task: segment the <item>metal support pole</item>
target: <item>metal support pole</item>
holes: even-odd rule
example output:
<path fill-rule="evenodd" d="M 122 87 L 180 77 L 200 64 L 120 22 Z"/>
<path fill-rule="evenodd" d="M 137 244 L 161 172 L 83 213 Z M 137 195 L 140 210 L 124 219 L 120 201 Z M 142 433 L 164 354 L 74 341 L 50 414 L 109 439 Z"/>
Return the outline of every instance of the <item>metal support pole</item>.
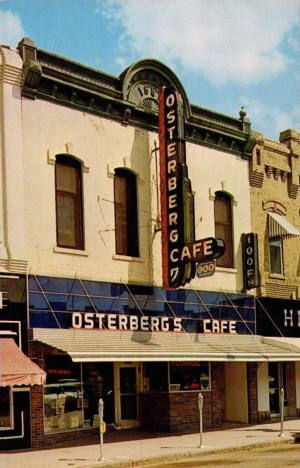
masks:
<path fill-rule="evenodd" d="M 203 394 L 201 393 L 199 393 L 198 398 L 199 417 L 200 425 L 200 441 L 199 448 L 204 448 L 203 439 Z"/>
<path fill-rule="evenodd" d="M 99 461 L 103 461 L 104 460 L 103 447 L 103 421 L 104 407 L 104 403 L 102 399 L 103 398 L 100 398 L 98 404 L 99 425 L 100 444 L 100 456 Z"/>
<path fill-rule="evenodd" d="M 280 432 L 279 437 L 285 437 L 283 430 L 283 421 L 284 403 L 284 390 L 282 387 L 280 390 Z"/>

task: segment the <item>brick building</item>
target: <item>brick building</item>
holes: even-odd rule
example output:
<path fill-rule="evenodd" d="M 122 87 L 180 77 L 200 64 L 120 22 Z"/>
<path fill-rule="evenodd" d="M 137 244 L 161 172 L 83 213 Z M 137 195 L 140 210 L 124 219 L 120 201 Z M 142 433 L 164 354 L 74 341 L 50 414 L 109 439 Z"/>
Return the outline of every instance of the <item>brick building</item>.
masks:
<path fill-rule="evenodd" d="M 104 401 L 104 419 L 111 428 L 141 427 L 167 431 L 198 430 L 198 397 L 200 390 L 204 397 L 204 428 L 216 427 L 227 421 L 256 422 L 266 416 L 265 404 L 269 399 L 260 363 L 299 360 L 299 350 L 257 335 L 254 290 L 244 291 L 242 235 L 256 230 L 251 224 L 249 171 L 255 139 L 243 111 L 237 119 L 190 104 L 184 88 L 172 70 L 154 59 L 141 60 L 123 71 L 117 78 L 40 49 L 26 37 L 16 50 L 1 46 L 1 169 L 5 183 L 1 189 L 4 211 L 0 221 L 1 271 L 12 283 L 23 274 L 26 281 L 25 353 L 48 374 L 45 385 L 26 386 L 30 399 L 27 444 L 35 447 L 49 445 L 57 441 L 88 437 L 99 429 L 97 407 L 100 396 Z M 176 177 L 183 186 L 178 214 L 170 213 L 170 220 L 184 219 L 183 233 L 170 233 L 169 242 L 183 241 L 184 250 L 171 250 L 170 259 L 175 263 L 179 257 L 186 284 L 174 289 L 164 289 L 162 278 L 162 250 L 160 185 L 158 119 L 158 89 L 169 88 L 178 98 L 176 141 L 171 143 L 180 155 Z M 225 254 L 210 263 L 215 271 L 212 276 L 201 261 L 195 265 L 185 259 L 191 254 L 187 246 L 196 245 L 200 249 L 203 239 L 225 240 Z M 12 447 L 25 435 L 13 433 L 12 423 L 5 428 Z M 3 418 L 9 418 L 13 402 L 9 391 L 4 391 L 7 411 Z M 177 207 L 171 197 L 168 208 Z"/>
<path fill-rule="evenodd" d="M 265 336 L 274 337 L 284 343 L 289 343 L 291 347 L 299 342 L 300 334 L 300 216 L 300 147 L 299 132 L 290 129 L 280 133 L 279 143 L 265 138 L 262 133 L 254 132 L 257 141 L 250 164 L 250 178 L 252 230 L 258 234 L 258 242 L 260 283 L 257 289 L 257 333 Z M 265 390 L 269 392 L 269 399 L 262 404 L 266 418 L 279 412 L 279 389 L 284 387 L 285 395 L 285 415 L 295 416 L 299 410 L 299 393 L 295 391 L 296 383 L 298 388 L 300 380 L 300 370 L 299 363 L 283 363 L 261 364 L 260 369 L 264 382 Z"/>

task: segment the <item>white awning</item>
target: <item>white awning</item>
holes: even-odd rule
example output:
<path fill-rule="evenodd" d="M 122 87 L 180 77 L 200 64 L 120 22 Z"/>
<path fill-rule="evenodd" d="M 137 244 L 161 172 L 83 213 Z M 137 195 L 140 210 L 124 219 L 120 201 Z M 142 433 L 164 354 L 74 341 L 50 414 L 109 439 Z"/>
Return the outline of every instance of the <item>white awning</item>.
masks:
<path fill-rule="evenodd" d="M 294 226 L 284 217 L 277 213 L 269 212 L 268 211 L 269 227 L 269 238 L 277 238 L 282 237 L 287 238 L 289 237 L 300 236 L 300 231 Z"/>
<path fill-rule="evenodd" d="M 269 343 L 274 344 L 274 340 L 276 343 L 276 345 L 285 349 L 292 351 L 300 352 L 300 338 L 292 337 L 264 337 L 263 340 L 265 343 Z"/>
<path fill-rule="evenodd" d="M 50 329 L 34 328 L 33 333 L 33 339 L 39 341 L 68 353 L 74 362 L 166 361 L 287 361 L 300 361 L 300 349 L 291 349 L 274 340 L 252 335 L 216 334 L 200 334 L 181 332 L 142 332 L 75 329 Z"/>

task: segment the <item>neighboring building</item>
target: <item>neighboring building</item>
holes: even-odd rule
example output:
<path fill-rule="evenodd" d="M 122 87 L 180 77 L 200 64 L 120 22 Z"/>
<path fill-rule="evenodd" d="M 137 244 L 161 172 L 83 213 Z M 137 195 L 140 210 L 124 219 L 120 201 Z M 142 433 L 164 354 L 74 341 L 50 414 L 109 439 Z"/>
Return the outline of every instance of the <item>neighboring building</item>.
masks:
<path fill-rule="evenodd" d="M 291 361 L 299 359 L 299 351 L 280 346 L 273 339 L 266 342 L 256 334 L 255 299 L 252 290 L 245 294 L 243 288 L 242 234 L 255 231 L 251 225 L 249 166 L 255 141 L 243 110 L 237 120 L 190 104 L 181 83 L 171 70 L 156 60 L 146 59 L 133 64 L 117 78 L 39 49 L 27 38 L 21 41 L 17 50 L 1 47 L 2 174 L 5 182 L 1 193 L 4 209 L 1 219 L 1 271 L 6 275 L 27 274 L 28 356 L 47 373 L 47 385 L 31 387 L 31 445 L 37 447 L 68 439 L 81 439 L 98 430 L 97 404 L 101 396 L 104 400 L 104 418 L 107 423 L 124 428 L 137 426 L 167 431 L 198 430 L 198 391 L 204 394 L 204 423 L 206 428 L 219 426 L 225 421 L 255 422 L 265 417 L 257 403 L 257 363 L 268 361 Z M 162 288 L 161 213 L 159 187 L 158 90 L 162 85 L 175 88 L 182 98 L 185 118 L 182 151 L 186 153 L 185 186 L 189 197 L 189 210 L 194 203 L 196 240 L 212 237 L 223 238 L 226 244 L 225 255 L 217 259 L 214 276 L 195 277 L 183 288 L 168 291 Z"/>
<path fill-rule="evenodd" d="M 254 133 L 257 141 L 250 164 L 252 230 L 258 234 L 258 247 L 259 257 L 260 283 L 257 289 L 257 333 L 264 336 L 277 337 L 280 342 L 289 343 L 291 349 L 300 342 L 300 136 L 297 131 L 290 129 L 280 133 L 280 143 L 268 139 L 258 132 Z M 285 415 L 292 416 L 299 415 L 300 401 L 300 362 L 288 362 L 286 363 L 263 363 L 259 365 L 259 391 L 262 395 L 269 394 L 269 400 L 262 397 L 259 404 L 259 410 L 264 411 L 267 418 L 271 415 L 279 413 L 279 390 L 284 387 L 285 395 Z"/>

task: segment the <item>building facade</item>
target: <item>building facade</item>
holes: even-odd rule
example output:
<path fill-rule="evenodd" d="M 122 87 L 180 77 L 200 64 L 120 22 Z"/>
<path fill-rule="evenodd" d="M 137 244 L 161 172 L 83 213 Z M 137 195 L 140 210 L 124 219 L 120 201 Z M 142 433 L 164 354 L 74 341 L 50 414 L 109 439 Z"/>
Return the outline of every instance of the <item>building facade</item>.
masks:
<path fill-rule="evenodd" d="M 255 132 L 257 143 L 254 149 L 250 167 L 252 230 L 258 234 L 258 242 L 260 282 L 257 292 L 257 333 L 269 337 L 276 337 L 280 342 L 289 343 L 291 347 L 299 343 L 300 333 L 299 311 L 300 311 L 300 202 L 300 154 L 299 133 L 291 129 L 280 133 L 279 143 L 265 138 L 263 134 Z M 282 364 L 269 364 L 265 363 L 261 365 L 262 386 L 269 394 L 270 398 L 263 403 L 263 407 L 268 417 L 279 412 L 279 389 L 284 387 L 285 395 L 285 413 L 290 416 L 299 414 L 299 391 L 295 392 L 295 387 L 299 389 L 300 370 L 298 362 Z"/>
<path fill-rule="evenodd" d="M 261 363 L 298 360 L 299 351 L 257 335 L 255 290 L 244 291 L 242 235 L 252 232 L 249 169 L 256 140 L 244 112 L 236 119 L 190 104 L 184 88 L 172 70 L 156 60 L 145 59 L 134 64 L 116 78 L 38 48 L 26 37 L 19 44 L 17 50 L 1 47 L 2 176 L 1 271 L 13 283 L 15 276 L 26 275 L 26 352 L 32 361 L 46 372 L 46 385 L 32 385 L 30 389 L 30 440 L 27 444 L 35 447 L 49 445 L 57 441 L 80 439 L 98 430 L 98 400 L 104 399 L 104 419 L 111 427 L 126 428 L 138 426 L 171 432 L 198 430 L 198 397 L 200 390 L 204 396 L 204 424 L 206 428 L 221 426 L 224 421 L 255 422 L 266 418 L 265 406 L 270 394 L 258 391 Z M 197 264 L 191 281 L 181 288 L 166 291 L 162 286 L 162 255 L 158 117 L 158 93 L 162 85 L 175 90 L 182 100 L 183 134 L 178 146 L 182 150 L 186 192 L 183 201 L 194 218 L 192 229 L 199 249 L 203 247 L 202 239 L 219 238 L 225 241 L 226 253 L 215 261 Z M 181 254 L 181 261 L 185 261 L 189 251 Z M 295 398 L 293 413 L 300 407 Z M 170 219 L 176 226 L 176 220 L 172 214 Z"/>

